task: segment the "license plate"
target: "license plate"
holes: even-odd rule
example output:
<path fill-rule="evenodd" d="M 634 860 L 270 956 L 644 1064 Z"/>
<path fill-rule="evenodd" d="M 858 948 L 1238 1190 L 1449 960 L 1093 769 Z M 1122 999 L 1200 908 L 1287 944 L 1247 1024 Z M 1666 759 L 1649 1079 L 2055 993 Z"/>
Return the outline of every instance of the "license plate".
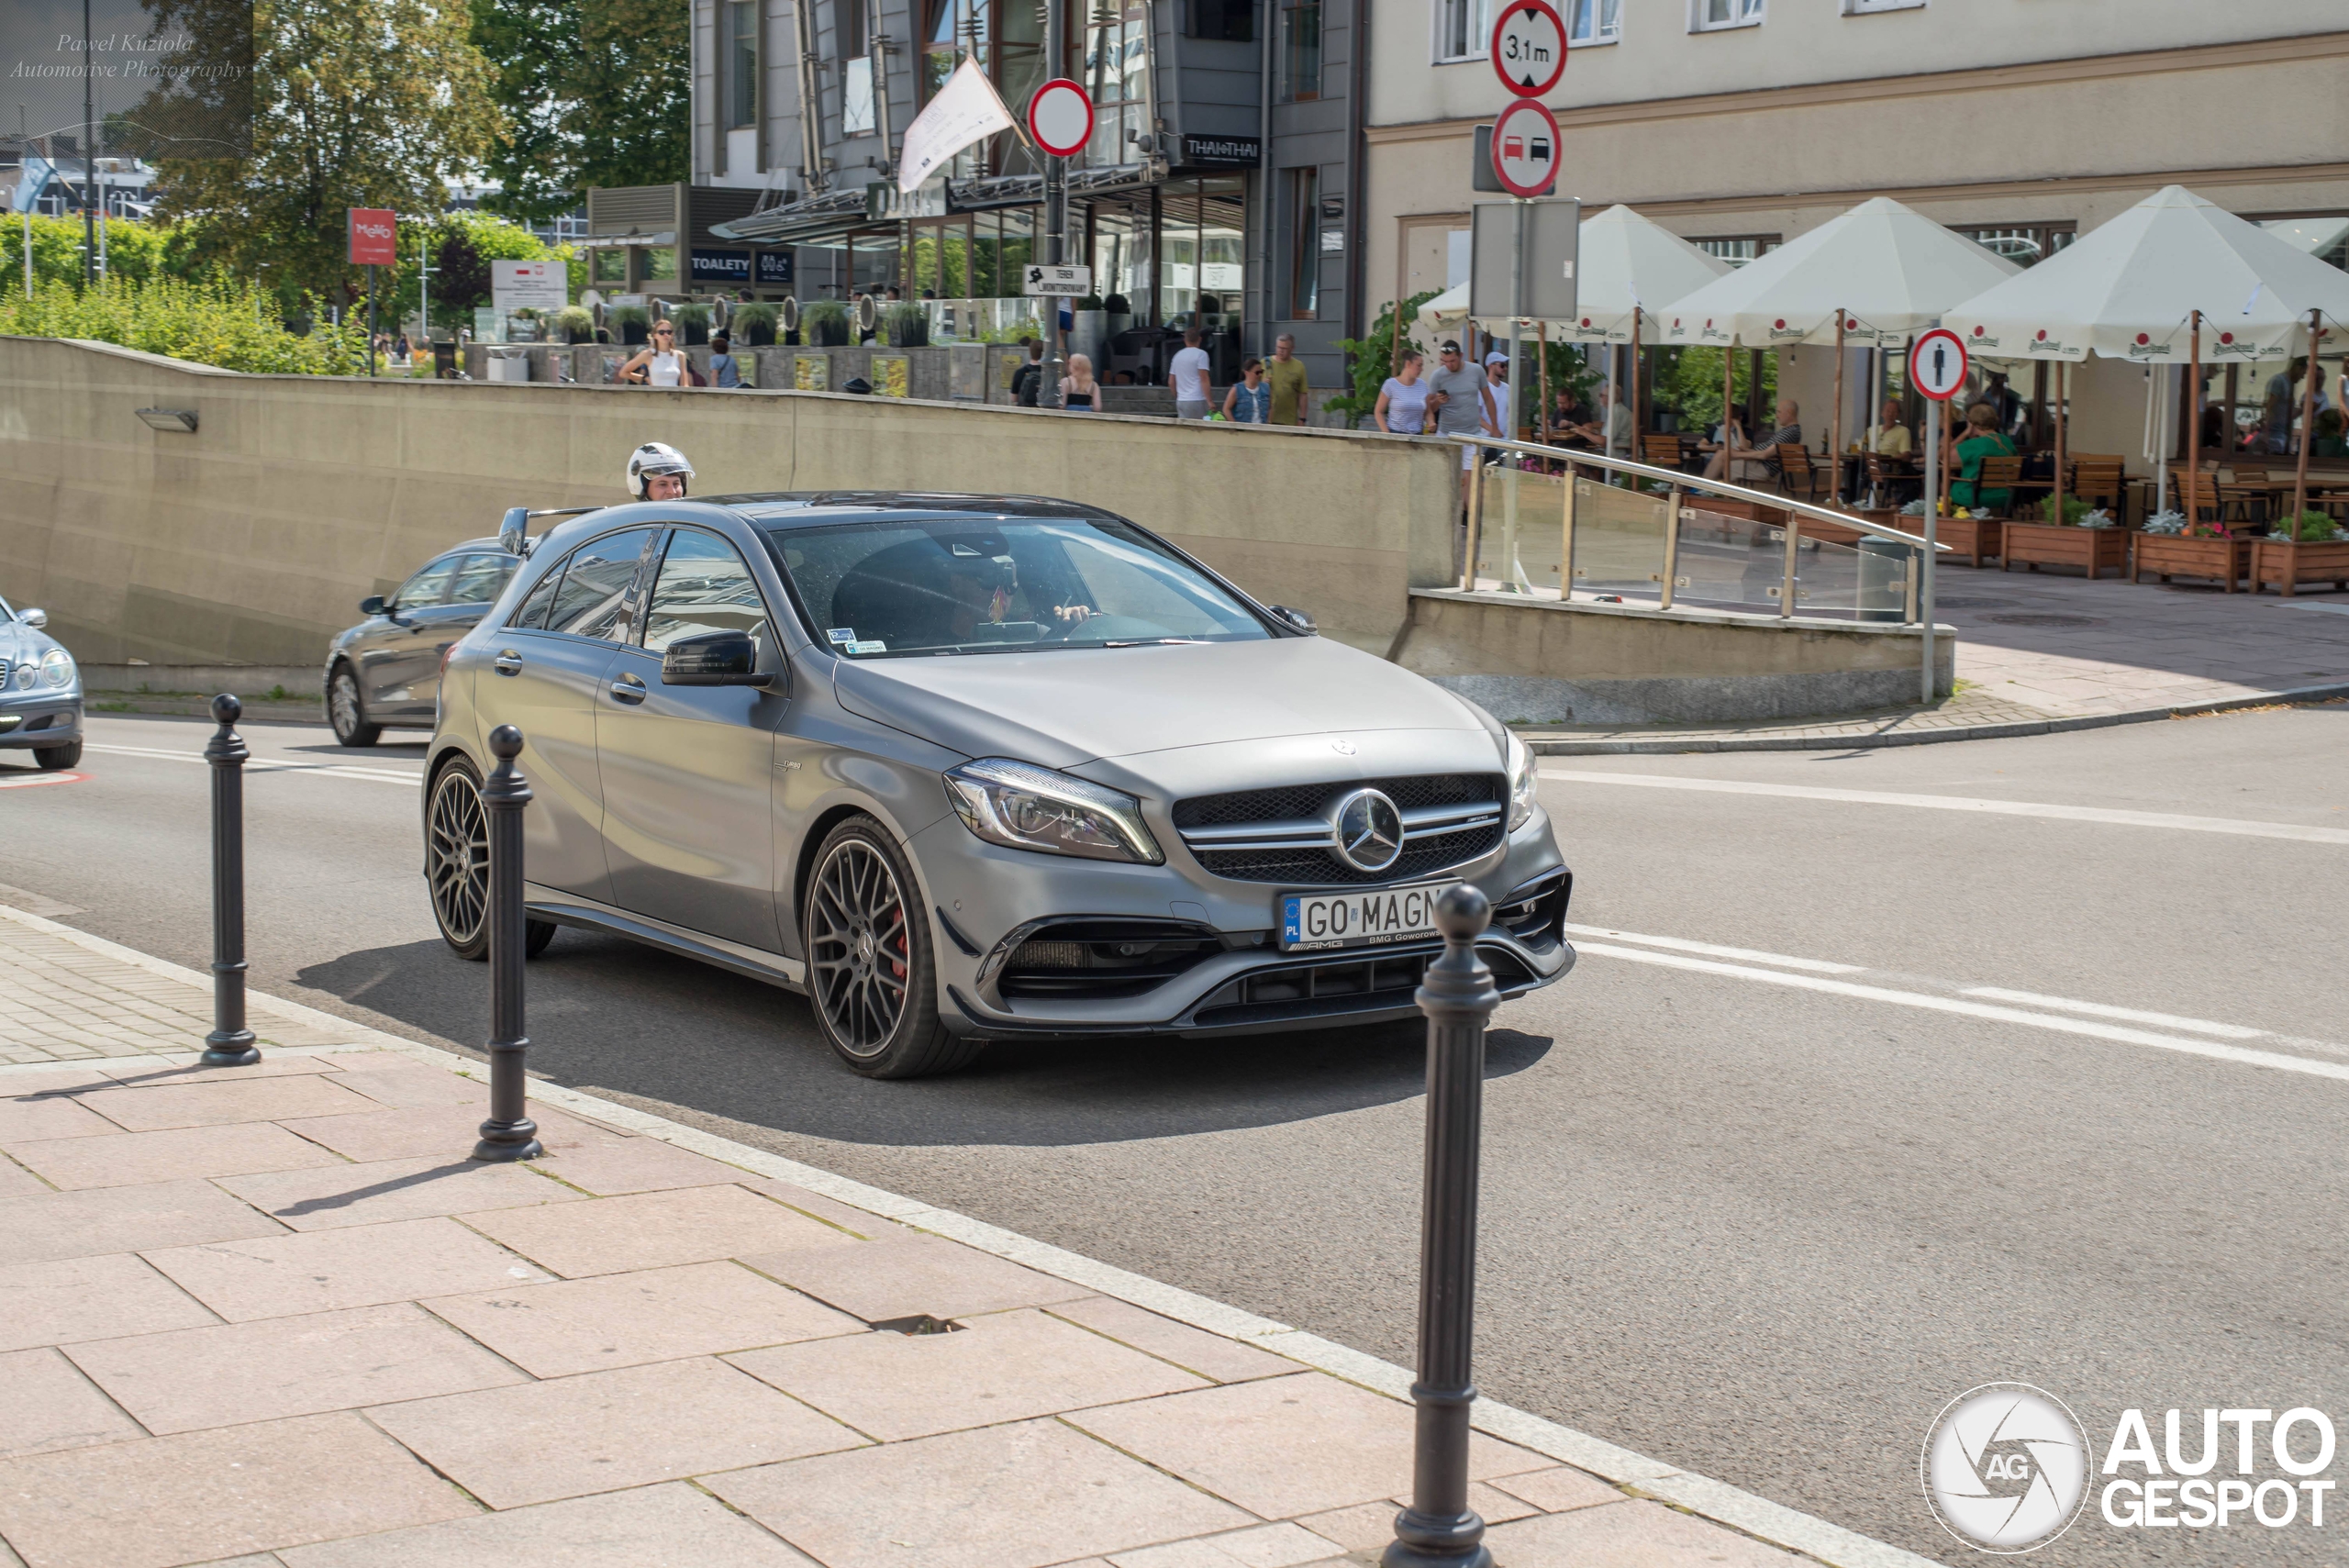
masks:
<path fill-rule="evenodd" d="M 1435 935 L 1434 912 L 1437 900 L 1454 882 L 1442 882 L 1371 891 L 1325 894 L 1282 894 L 1282 951 L 1319 951 L 1385 945 L 1421 940 Z"/>

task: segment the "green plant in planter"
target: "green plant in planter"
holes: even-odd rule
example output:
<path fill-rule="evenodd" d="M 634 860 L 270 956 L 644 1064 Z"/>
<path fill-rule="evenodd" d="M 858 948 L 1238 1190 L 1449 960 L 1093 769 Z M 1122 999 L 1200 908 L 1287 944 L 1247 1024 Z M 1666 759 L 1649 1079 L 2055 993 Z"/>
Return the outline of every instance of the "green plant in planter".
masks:
<path fill-rule="evenodd" d="M 772 346 L 775 342 L 779 313 L 777 306 L 771 303 L 754 302 L 737 306 L 732 312 L 731 322 L 742 343 L 751 347 Z"/>
<path fill-rule="evenodd" d="M 637 305 L 626 305 L 613 307 L 608 319 L 619 331 L 621 342 L 625 345 L 640 345 L 648 341 L 650 317 L 646 307 Z"/>
<path fill-rule="evenodd" d="M 2068 495 L 2063 496 L 2062 516 L 2059 519 L 2051 516 L 2054 508 L 2054 497 L 2051 495 L 2041 502 L 2041 517 L 2043 521 L 2058 521 L 2065 526 L 2078 526 L 2081 519 L 2087 515 L 2090 509 L 2087 504 L 2076 496 Z"/>
<path fill-rule="evenodd" d="M 2326 514 L 2312 509 L 2303 511 L 2296 521 L 2283 520 L 2275 525 L 2275 530 L 2280 538 L 2301 542 L 2332 542 L 2336 537 L 2337 528 L 2333 520 Z"/>
<path fill-rule="evenodd" d="M 678 329 L 682 342 L 686 345 L 699 345 L 707 343 L 713 311 L 707 304 L 689 303 L 677 306 L 672 313 L 672 320 Z"/>
<path fill-rule="evenodd" d="M 1072 308 L 1078 310 L 1104 310 L 1105 306 L 1102 297 L 1097 295 L 1088 294 L 1076 300 Z"/>
<path fill-rule="evenodd" d="M 593 341 L 595 328 L 592 313 L 584 306 L 573 306 L 565 307 L 555 316 L 554 324 L 568 343 L 575 345 Z"/>
<path fill-rule="evenodd" d="M 850 321 L 847 305 L 838 300 L 819 300 L 804 304 L 800 313 L 800 329 L 803 339 L 808 346 L 826 347 L 846 346 L 848 340 Z"/>
<path fill-rule="evenodd" d="M 881 326 L 885 341 L 893 348 L 927 347 L 929 340 L 929 324 L 927 312 L 921 305 L 912 302 L 902 302 L 887 306 L 883 312 Z"/>

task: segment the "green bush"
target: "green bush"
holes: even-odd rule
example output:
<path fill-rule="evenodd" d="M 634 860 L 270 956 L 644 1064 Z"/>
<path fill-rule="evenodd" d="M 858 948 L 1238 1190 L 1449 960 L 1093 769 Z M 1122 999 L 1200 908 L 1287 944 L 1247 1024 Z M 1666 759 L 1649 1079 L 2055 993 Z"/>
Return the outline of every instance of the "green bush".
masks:
<path fill-rule="evenodd" d="M 2065 526 L 2077 526 L 2090 510 L 2088 504 L 2076 495 L 2065 495 L 2063 498 L 2061 523 Z M 2054 520 L 2051 517 L 2055 498 L 2051 495 L 2040 503 L 2041 520 Z"/>
<path fill-rule="evenodd" d="M 803 341 L 809 346 L 843 346 L 848 342 L 849 315 L 845 303 L 835 300 L 818 300 L 803 305 L 800 314 L 800 327 Z"/>
<path fill-rule="evenodd" d="M 2302 511 L 2296 523 L 2290 520 L 2279 520 L 2274 529 L 2280 537 L 2301 542 L 2322 542 L 2333 539 L 2337 528 L 2333 519 L 2324 513 L 2310 509 Z"/>
<path fill-rule="evenodd" d="M 732 331 L 743 342 L 751 346 L 772 345 L 775 339 L 779 317 L 778 306 L 765 302 L 752 302 L 737 305 L 730 313 L 729 324 Z"/>
<path fill-rule="evenodd" d="M 584 343 L 592 340 L 595 324 L 592 313 L 583 306 L 572 306 L 562 309 L 554 318 L 554 326 L 572 343 Z"/>
<path fill-rule="evenodd" d="M 167 277 L 142 282 L 117 279 L 80 294 L 64 288 L 37 288 L 33 296 L 0 299 L 0 335 L 90 339 L 250 373 L 362 374 L 368 358 L 364 314 L 347 312 L 342 326 L 332 325 L 324 306 L 306 301 L 308 330 L 297 335 L 278 315 L 274 293 L 221 281 L 193 283 Z"/>
<path fill-rule="evenodd" d="M 174 272 L 173 258 L 167 253 L 172 229 L 131 220 L 108 219 L 105 249 L 108 279 L 142 282 Z M 47 284 L 79 287 L 83 281 L 83 221 L 80 217 L 52 217 L 35 215 L 29 224 L 36 289 Z M 28 225 L 22 215 L 0 215 L 0 294 L 20 293 L 24 285 L 24 253 Z"/>
<path fill-rule="evenodd" d="M 910 302 L 902 302 L 887 306 L 883 312 L 881 326 L 882 336 L 889 346 L 898 348 L 927 346 L 929 341 L 929 323 L 927 312 L 920 304 Z"/>

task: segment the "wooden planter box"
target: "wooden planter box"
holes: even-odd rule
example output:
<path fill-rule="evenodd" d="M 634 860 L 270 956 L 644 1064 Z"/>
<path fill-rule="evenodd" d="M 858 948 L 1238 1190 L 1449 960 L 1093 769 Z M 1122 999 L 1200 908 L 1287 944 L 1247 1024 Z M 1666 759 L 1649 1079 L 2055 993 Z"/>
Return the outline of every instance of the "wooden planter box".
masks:
<path fill-rule="evenodd" d="M 2093 581 L 2107 568 L 2125 573 L 2129 566 L 2131 533 L 2121 528 L 2094 528 L 2009 520 L 2001 525 L 2002 572 L 2021 562 L 2034 572 L 2043 564 L 2078 567 Z"/>
<path fill-rule="evenodd" d="M 1970 566 L 1979 568 L 1986 557 L 2002 556 L 2005 524 L 1998 518 L 1952 517 L 1937 520 L 1935 541 L 1947 546 L 1954 552 L 1966 556 Z"/>
<path fill-rule="evenodd" d="M 2249 570 L 2252 592 L 2256 593 L 2270 582 L 2278 584 L 2283 596 L 2293 596 L 2297 584 L 2330 582 L 2336 591 L 2349 589 L 2349 541 L 2303 542 L 2261 538 L 2248 541 L 2252 547 Z"/>
<path fill-rule="evenodd" d="M 2165 583 L 2176 576 L 2200 578 L 2220 582 L 2228 594 L 2235 591 L 2237 581 L 2248 573 L 2253 541 L 2247 539 L 2209 538 L 2135 533 L 2130 580 L 2138 583 L 2144 573 L 2153 572 Z"/>

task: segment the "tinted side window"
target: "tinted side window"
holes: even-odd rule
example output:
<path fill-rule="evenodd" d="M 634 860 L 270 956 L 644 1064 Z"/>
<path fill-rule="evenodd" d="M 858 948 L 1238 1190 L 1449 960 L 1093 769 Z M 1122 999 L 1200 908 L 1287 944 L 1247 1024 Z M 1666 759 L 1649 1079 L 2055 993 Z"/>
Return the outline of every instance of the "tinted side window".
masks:
<path fill-rule="evenodd" d="M 630 631 L 634 605 L 633 589 L 639 561 L 656 530 L 642 528 L 623 531 L 580 547 L 569 559 L 545 625 L 548 630 L 599 639 L 623 639 Z"/>
<path fill-rule="evenodd" d="M 768 614 L 763 595 L 742 558 L 727 541 L 698 530 L 680 529 L 672 538 L 647 606 L 643 644 L 649 651 L 661 652 L 678 638 L 722 630 L 742 631 L 763 642 L 769 635 Z"/>
<path fill-rule="evenodd" d="M 465 556 L 461 561 L 446 595 L 446 602 L 451 605 L 484 605 L 495 601 L 518 563 L 518 558 L 499 553 L 484 553 Z"/>
<path fill-rule="evenodd" d="M 404 609 L 426 607 L 442 603 L 451 575 L 461 557 L 451 556 L 436 560 L 421 569 L 404 584 L 389 602 L 390 606 Z"/>
<path fill-rule="evenodd" d="M 509 624 L 512 628 L 529 629 L 545 629 L 549 614 L 559 592 L 567 562 L 557 562 L 533 588 Z"/>

